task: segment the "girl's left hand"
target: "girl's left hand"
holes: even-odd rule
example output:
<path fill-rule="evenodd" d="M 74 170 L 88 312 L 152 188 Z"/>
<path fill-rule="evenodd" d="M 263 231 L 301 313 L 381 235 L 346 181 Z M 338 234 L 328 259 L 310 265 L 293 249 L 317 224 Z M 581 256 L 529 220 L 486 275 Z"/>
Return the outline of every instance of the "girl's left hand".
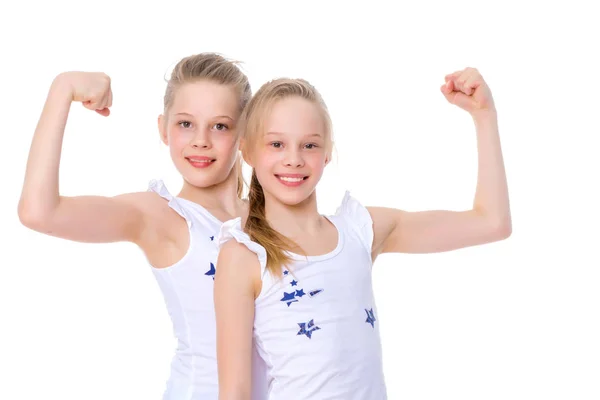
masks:
<path fill-rule="evenodd" d="M 441 91 L 449 102 L 463 109 L 468 112 L 474 117 L 480 114 L 490 112 L 495 113 L 495 107 L 493 97 L 490 89 L 477 69 L 473 68 L 467 68 L 445 76 L 445 84 L 440 87 Z"/>

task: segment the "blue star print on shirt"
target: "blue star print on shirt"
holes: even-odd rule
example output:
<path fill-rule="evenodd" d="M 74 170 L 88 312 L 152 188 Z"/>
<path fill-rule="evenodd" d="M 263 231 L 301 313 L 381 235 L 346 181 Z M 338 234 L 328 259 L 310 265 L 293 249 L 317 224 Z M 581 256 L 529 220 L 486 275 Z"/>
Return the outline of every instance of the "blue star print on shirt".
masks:
<path fill-rule="evenodd" d="M 289 293 L 285 292 L 283 298 L 279 301 L 286 302 L 288 307 L 289 307 L 291 303 L 296 302 L 299 300 L 295 299 L 296 293 L 294 292 Z"/>
<path fill-rule="evenodd" d="M 214 236 L 211 236 L 210 239 L 212 242 L 214 240 Z"/>
<path fill-rule="evenodd" d="M 213 281 L 214 280 L 214 276 L 216 271 L 215 267 L 213 263 L 210 263 L 210 267 L 211 267 L 209 271 L 204 274 L 207 276 L 212 276 Z"/>
<path fill-rule="evenodd" d="M 303 297 L 305 294 L 303 289 L 299 289 L 301 290 L 296 290 L 296 296 L 299 297 Z"/>
<path fill-rule="evenodd" d="M 292 281 L 291 282 L 291 286 L 297 286 L 298 282 L 294 280 Z"/>
<path fill-rule="evenodd" d="M 367 318 L 365 322 L 371 324 L 374 329 L 374 323 L 376 320 L 374 313 L 372 308 L 369 310 L 365 309 L 365 310 L 367 314 Z"/>
<path fill-rule="evenodd" d="M 298 323 L 300 329 L 297 334 L 298 335 L 306 335 L 310 340 L 312 337 L 313 332 L 322 329 L 314 324 L 314 320 L 311 319 L 308 323 Z"/>

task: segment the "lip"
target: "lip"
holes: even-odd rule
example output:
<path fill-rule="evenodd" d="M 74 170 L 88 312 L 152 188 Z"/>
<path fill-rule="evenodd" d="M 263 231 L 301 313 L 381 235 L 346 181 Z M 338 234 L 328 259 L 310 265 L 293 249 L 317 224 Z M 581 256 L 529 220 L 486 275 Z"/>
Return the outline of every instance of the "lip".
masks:
<path fill-rule="evenodd" d="M 216 160 L 216 159 L 210 157 L 202 156 L 188 156 L 190 157 L 185 157 L 186 159 L 193 167 L 198 168 L 206 168 L 212 165 L 213 165 Z"/>
<path fill-rule="evenodd" d="M 302 174 L 275 174 L 275 176 L 280 183 L 288 187 L 297 187 L 301 185 L 307 181 L 309 177 L 309 176 Z M 281 179 L 281 178 L 302 179 L 300 180 L 290 181 Z"/>

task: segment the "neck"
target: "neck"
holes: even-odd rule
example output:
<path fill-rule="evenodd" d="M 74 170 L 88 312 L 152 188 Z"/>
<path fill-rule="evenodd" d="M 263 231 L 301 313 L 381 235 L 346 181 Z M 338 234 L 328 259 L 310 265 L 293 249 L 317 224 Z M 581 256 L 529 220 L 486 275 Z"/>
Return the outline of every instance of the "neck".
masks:
<path fill-rule="evenodd" d="M 192 185 L 188 182 L 184 180 L 184 184 L 178 196 L 185 199 L 199 204 L 209 211 L 218 218 L 223 219 L 230 219 L 242 216 L 247 212 L 247 203 L 239 198 L 237 192 L 237 173 L 234 168 L 226 180 L 218 184 L 212 186 L 200 188 Z"/>
<path fill-rule="evenodd" d="M 283 203 L 275 199 L 267 193 L 265 193 L 265 213 L 267 221 L 272 228 L 284 236 L 293 240 L 297 237 L 301 237 L 307 234 L 317 233 L 322 226 L 324 219 L 318 211 L 316 196 L 316 191 L 314 191 L 307 199 L 300 203 L 292 206 Z"/>

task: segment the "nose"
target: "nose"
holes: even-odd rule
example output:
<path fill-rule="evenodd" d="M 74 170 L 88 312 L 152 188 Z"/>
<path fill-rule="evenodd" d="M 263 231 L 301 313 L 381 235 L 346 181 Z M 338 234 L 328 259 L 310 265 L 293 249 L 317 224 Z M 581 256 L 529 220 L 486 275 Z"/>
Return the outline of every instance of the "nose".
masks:
<path fill-rule="evenodd" d="M 291 149 L 287 151 L 286 150 L 284 162 L 285 166 L 295 168 L 299 168 L 303 166 L 304 166 L 304 161 L 301 154 L 298 150 L 294 149 Z"/>
<path fill-rule="evenodd" d="M 210 133 L 208 129 L 199 129 L 196 133 L 191 142 L 191 147 L 198 149 L 210 149 L 212 146 L 211 138 L 210 137 Z"/>

